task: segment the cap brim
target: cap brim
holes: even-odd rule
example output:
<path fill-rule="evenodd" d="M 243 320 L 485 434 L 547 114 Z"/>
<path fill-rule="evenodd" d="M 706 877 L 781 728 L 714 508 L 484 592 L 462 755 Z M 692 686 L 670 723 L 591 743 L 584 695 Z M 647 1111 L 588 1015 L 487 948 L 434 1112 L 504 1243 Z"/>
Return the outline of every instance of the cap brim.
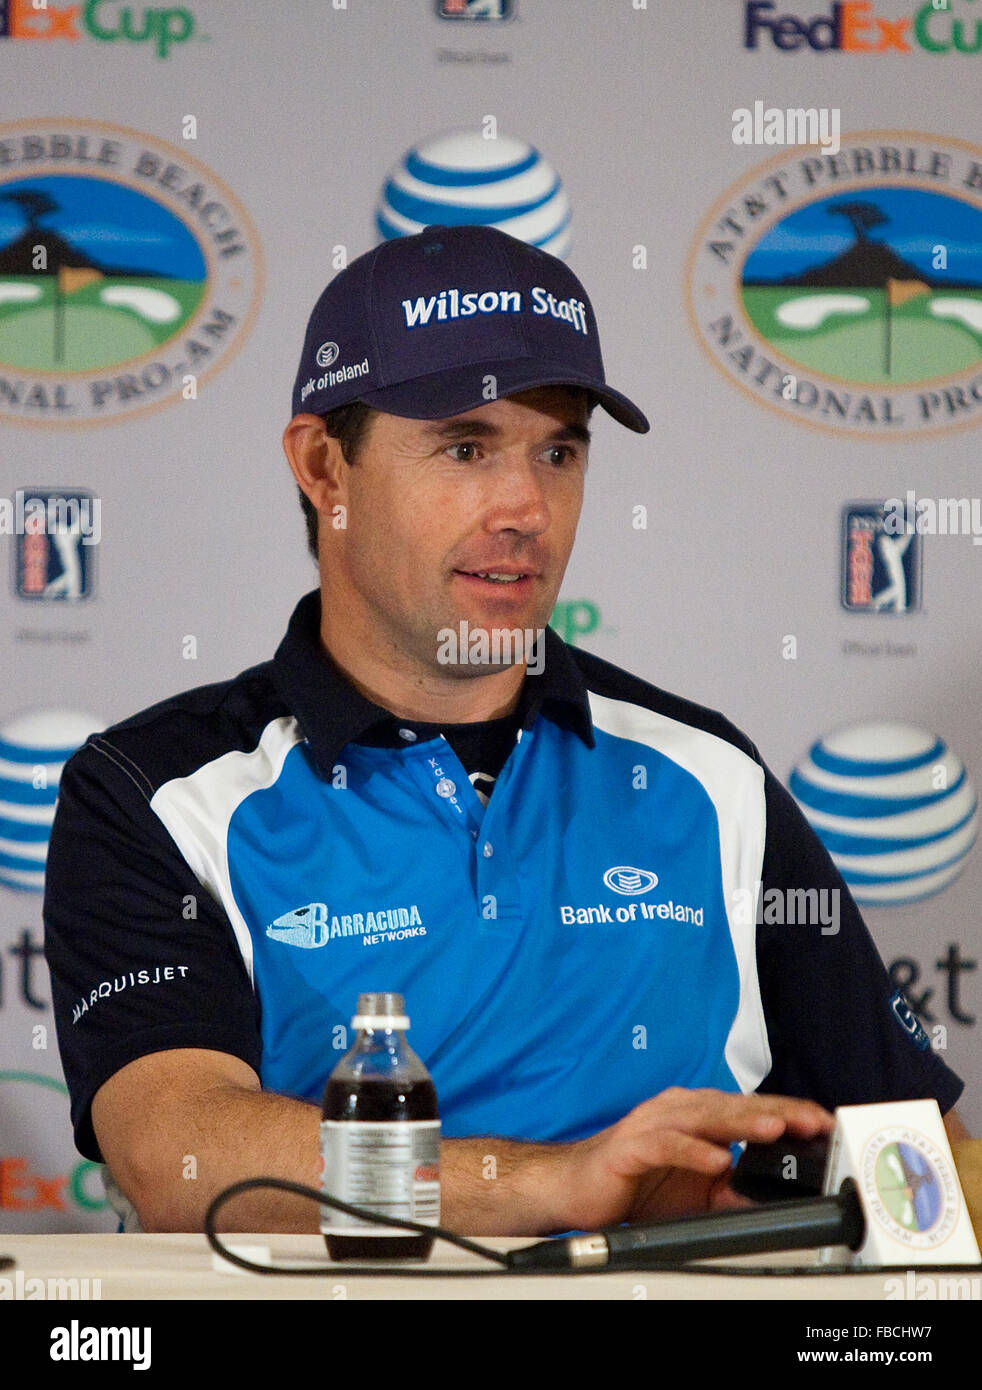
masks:
<path fill-rule="evenodd" d="M 423 376 L 393 386 L 353 396 L 382 412 L 408 418 L 427 419 L 447 418 L 486 405 L 491 400 L 512 395 L 524 390 L 553 385 L 568 385 L 584 389 L 619 423 L 635 432 L 644 433 L 650 430 L 649 421 L 636 405 L 621 393 L 585 374 L 579 374 L 559 365 L 551 370 L 548 363 L 531 364 L 526 358 L 515 362 L 490 361 Z M 489 377 L 494 378 L 494 394 L 489 396 L 486 383 Z"/>

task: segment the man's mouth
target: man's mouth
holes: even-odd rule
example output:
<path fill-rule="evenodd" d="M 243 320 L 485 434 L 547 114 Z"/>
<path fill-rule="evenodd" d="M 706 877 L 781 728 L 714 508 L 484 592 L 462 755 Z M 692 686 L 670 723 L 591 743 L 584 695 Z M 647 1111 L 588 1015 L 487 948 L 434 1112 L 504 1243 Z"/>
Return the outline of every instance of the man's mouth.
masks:
<path fill-rule="evenodd" d="M 524 572 L 508 570 L 470 571 L 455 570 L 454 573 L 468 580 L 495 585 L 522 588 L 527 587 L 536 576 L 530 572 Z"/>

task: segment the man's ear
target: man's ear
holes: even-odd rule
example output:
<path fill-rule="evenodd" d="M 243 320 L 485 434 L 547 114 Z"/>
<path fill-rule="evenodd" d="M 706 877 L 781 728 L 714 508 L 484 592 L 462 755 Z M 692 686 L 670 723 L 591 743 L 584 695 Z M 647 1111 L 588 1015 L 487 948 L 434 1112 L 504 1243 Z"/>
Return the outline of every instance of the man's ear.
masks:
<path fill-rule="evenodd" d="M 345 460 L 338 439 L 327 434 L 323 419 L 312 414 L 302 413 L 292 418 L 284 432 L 282 442 L 284 451 L 298 485 L 319 514 L 329 510 L 344 500 L 345 492 L 344 482 Z"/>

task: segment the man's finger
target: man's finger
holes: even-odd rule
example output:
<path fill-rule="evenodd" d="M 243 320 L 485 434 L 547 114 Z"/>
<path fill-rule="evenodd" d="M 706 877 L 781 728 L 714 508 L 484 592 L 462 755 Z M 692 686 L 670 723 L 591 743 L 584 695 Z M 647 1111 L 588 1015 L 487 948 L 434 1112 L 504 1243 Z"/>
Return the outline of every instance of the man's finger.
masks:
<path fill-rule="evenodd" d="M 687 1133 L 664 1128 L 634 1135 L 624 1140 L 608 1158 L 608 1169 L 621 1178 L 635 1178 L 658 1168 L 676 1168 L 709 1175 L 721 1175 L 728 1171 L 732 1161 L 730 1151 Z"/>
<path fill-rule="evenodd" d="M 665 1126 L 721 1142 L 740 1142 L 751 1138 L 762 1142 L 777 1138 L 788 1129 L 804 1138 L 831 1131 L 835 1117 L 815 1103 L 794 1098 L 764 1095 L 738 1095 L 711 1090 L 686 1091 L 674 1088 L 635 1108 L 629 1118 L 641 1129 L 657 1129 Z"/>

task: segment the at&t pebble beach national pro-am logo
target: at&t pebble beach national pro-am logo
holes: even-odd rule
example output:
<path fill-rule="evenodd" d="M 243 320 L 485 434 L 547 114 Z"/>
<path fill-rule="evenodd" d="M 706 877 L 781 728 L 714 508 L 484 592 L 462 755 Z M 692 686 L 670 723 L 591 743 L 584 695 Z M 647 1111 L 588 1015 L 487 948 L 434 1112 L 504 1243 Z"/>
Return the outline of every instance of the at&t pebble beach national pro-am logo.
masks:
<path fill-rule="evenodd" d="M 945 1241 L 954 1231 L 961 1207 L 952 1166 L 934 1143 L 924 1135 L 905 1126 L 898 1126 L 877 1133 L 865 1147 L 861 1161 L 861 1178 L 867 1206 L 873 1216 L 892 1237 L 915 1249 L 931 1249 Z"/>
<path fill-rule="evenodd" d="M 48 120 L 0 126 L 0 420 L 76 426 L 121 418 L 191 395 L 233 356 L 252 326 L 261 290 L 262 274 L 258 241 L 247 213 L 232 193 L 188 152 L 129 128 L 85 122 Z"/>
<path fill-rule="evenodd" d="M 696 334 L 713 361 L 753 399 L 791 419 L 855 437 L 886 439 L 917 437 L 982 423 L 982 149 L 949 138 L 912 132 L 874 131 L 843 137 L 838 154 L 822 154 L 817 147 L 786 153 L 756 168 L 727 191 L 706 216 L 691 248 L 687 274 L 690 314 Z"/>

